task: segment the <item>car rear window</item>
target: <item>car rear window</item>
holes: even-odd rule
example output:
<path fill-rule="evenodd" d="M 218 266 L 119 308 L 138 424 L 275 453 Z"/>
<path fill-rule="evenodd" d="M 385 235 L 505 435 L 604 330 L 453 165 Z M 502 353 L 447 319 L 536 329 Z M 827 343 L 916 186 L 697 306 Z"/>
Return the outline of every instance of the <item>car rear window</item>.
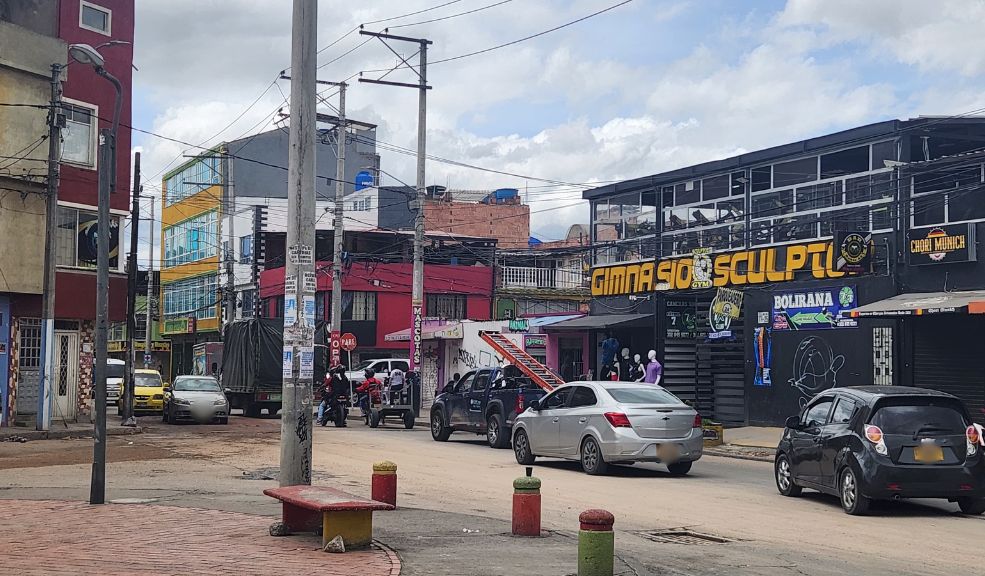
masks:
<path fill-rule="evenodd" d="M 658 388 L 607 388 L 606 390 L 617 402 L 625 404 L 683 404 L 678 398 L 666 390 Z"/>
<path fill-rule="evenodd" d="M 961 411 L 951 401 L 916 400 L 905 401 L 895 400 L 877 406 L 870 423 L 879 427 L 884 434 L 915 435 L 919 433 L 934 433 L 944 435 L 960 435 L 965 433 L 966 425 L 965 418 Z"/>

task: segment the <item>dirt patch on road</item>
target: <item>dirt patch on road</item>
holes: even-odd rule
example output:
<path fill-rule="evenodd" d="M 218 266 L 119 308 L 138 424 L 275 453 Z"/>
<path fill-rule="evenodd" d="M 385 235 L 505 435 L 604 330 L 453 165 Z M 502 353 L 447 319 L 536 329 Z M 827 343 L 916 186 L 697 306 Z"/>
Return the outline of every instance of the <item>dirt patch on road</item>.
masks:
<path fill-rule="evenodd" d="M 23 443 L 8 443 L 0 444 L 0 470 L 19 468 L 32 468 L 63 465 L 86 464 L 92 462 L 92 439 L 66 439 L 64 440 L 46 440 Z M 107 463 L 167 459 L 177 457 L 173 451 L 140 442 L 132 436 L 110 437 L 107 442 Z"/>

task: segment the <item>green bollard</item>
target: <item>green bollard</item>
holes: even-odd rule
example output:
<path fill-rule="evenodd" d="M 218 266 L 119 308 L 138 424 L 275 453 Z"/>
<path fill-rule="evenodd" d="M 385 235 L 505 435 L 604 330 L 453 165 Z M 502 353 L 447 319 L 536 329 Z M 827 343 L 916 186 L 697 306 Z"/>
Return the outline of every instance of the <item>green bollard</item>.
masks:
<path fill-rule="evenodd" d="M 614 568 L 614 535 L 612 528 L 614 521 L 614 516 L 609 511 L 598 509 L 590 509 L 581 513 L 579 517 L 580 527 L 578 545 L 578 576 L 613 576 Z"/>

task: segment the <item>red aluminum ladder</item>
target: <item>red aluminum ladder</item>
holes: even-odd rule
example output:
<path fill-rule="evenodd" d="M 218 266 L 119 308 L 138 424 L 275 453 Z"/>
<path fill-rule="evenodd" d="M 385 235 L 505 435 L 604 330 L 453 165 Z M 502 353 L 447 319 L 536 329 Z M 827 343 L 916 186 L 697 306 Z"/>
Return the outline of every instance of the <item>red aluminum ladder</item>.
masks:
<path fill-rule="evenodd" d="M 529 377 L 540 387 L 549 392 L 565 383 L 563 379 L 546 367 L 501 333 L 493 331 L 482 331 L 479 336 L 507 361 Z"/>

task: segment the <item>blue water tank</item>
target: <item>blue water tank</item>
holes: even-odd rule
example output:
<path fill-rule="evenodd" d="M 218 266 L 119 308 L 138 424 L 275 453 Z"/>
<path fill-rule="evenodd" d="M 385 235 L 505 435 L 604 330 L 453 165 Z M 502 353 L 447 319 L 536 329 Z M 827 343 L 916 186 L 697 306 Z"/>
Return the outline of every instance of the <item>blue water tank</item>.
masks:
<path fill-rule="evenodd" d="M 510 188 L 502 188 L 494 191 L 494 195 L 497 203 L 503 203 L 511 199 L 517 198 L 519 195 L 518 189 Z"/>

